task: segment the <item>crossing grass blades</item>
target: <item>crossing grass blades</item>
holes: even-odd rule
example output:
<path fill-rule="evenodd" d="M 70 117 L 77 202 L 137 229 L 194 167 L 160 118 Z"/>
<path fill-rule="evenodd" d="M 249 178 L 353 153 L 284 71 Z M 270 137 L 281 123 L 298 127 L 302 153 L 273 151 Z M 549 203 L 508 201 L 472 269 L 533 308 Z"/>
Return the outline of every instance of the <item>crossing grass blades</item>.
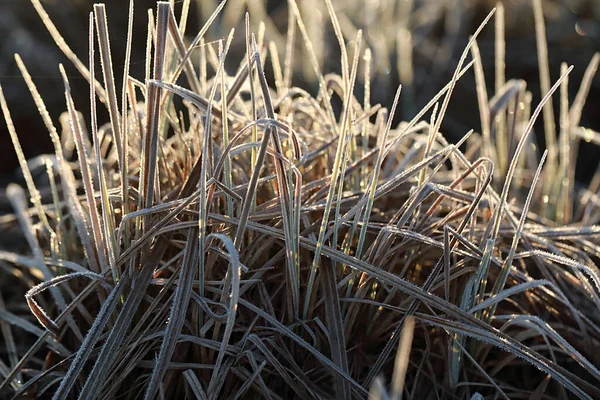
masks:
<path fill-rule="evenodd" d="M 294 0 L 290 0 L 288 35 L 284 49 L 249 30 L 234 33 L 246 42 L 246 54 L 230 54 L 234 32 L 213 43 L 204 37 L 227 3 L 220 3 L 194 38 L 183 37 L 191 1 L 184 1 L 180 17 L 166 1 L 149 12 L 144 80 L 129 76 L 134 4 L 130 3 L 127 55 L 123 70 L 113 66 L 104 4 L 95 5 L 89 17 L 89 59 L 80 61 L 63 40 L 38 0 L 31 1 L 62 51 L 90 84 L 91 115 L 83 119 L 71 95 L 69 78 L 61 66 L 68 122 L 61 137 L 19 55 L 15 58 L 55 146 L 55 155 L 44 159 L 46 182 L 41 188 L 24 156 L 4 96 L 0 89 L 0 104 L 26 179 L 26 190 L 13 184 L 6 191 L 15 213 L 1 218 L 4 232 L 20 226 L 26 251 L 0 251 L 0 324 L 3 338 L 0 389 L 3 398 L 153 398 L 382 399 L 600 398 L 600 282 L 596 263 L 600 254 L 600 172 L 586 189 L 575 185 L 574 174 L 578 140 L 600 136 L 578 124 L 600 56 L 592 58 L 574 103 L 568 104 L 569 66 L 553 84 L 549 78 L 540 1 L 534 1 L 543 99 L 535 103 L 523 80 L 505 80 L 503 51 L 497 52 L 495 93 L 487 93 L 477 37 L 482 29 L 495 26 L 497 50 L 504 49 L 502 4 L 485 19 L 464 50 L 451 81 L 410 121 L 392 125 L 394 113 L 403 96 L 399 87 L 392 108 L 370 104 L 370 50 L 357 37 L 344 37 L 331 0 L 326 0 L 329 17 L 341 49 L 341 75 L 325 74 L 316 60 L 302 14 Z M 458 79 L 472 79 L 474 71 L 482 125 L 453 145 L 440 130 L 449 102 L 461 100 L 455 90 Z M 293 65 L 300 60 L 297 38 L 319 81 L 316 95 L 292 85 Z M 540 155 L 532 127 L 542 115 L 548 149 Z M 559 126 L 555 127 L 551 96 L 560 97 Z M 224 61 L 239 60 L 239 69 L 229 75 Z M 109 121 L 98 121 L 97 106 L 108 109 Z M 27 291 L 23 298 L 5 297 L 17 287 Z M 275 78 L 269 83 L 264 72 L 267 65 Z M 334 99 L 342 99 L 342 110 L 335 112 Z M 360 84 L 365 97 L 354 97 Z M 74 142 L 76 153 L 71 156 L 68 144 Z M 102 73 L 95 77 L 98 58 Z"/>

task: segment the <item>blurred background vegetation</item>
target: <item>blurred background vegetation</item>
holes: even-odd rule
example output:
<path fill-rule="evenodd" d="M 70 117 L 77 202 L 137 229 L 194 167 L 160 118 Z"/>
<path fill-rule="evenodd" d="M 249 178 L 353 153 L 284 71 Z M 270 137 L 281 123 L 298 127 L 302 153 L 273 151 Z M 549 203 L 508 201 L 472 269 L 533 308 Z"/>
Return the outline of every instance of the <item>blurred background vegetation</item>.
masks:
<path fill-rule="evenodd" d="M 373 51 L 371 103 L 389 106 L 398 84 L 404 84 L 398 120 L 408 120 L 449 80 L 469 37 L 496 3 L 492 0 L 336 0 L 334 4 L 347 39 L 354 37 L 357 29 L 363 29 L 366 41 Z M 58 64 L 63 62 L 70 76 L 77 108 L 87 117 L 89 104 L 88 85 L 57 47 L 30 2 L 26 0 L 0 0 L 0 82 L 5 92 L 27 158 L 52 151 L 51 141 L 14 61 L 14 53 L 19 53 L 29 69 L 55 121 L 66 108 Z M 594 53 L 600 51 L 600 0 L 542 0 L 547 33 L 551 79 L 558 79 L 560 63 L 564 61 L 575 66 L 570 78 L 570 101 L 574 97 L 584 71 Z M 506 79 L 518 78 L 526 80 L 535 105 L 540 99 L 539 80 L 532 0 L 504 0 L 506 20 Z M 229 0 L 224 11 L 209 33 L 208 41 L 224 38 L 232 27 L 237 28 L 237 40 L 229 61 L 233 69 L 244 55 L 243 21 L 245 10 L 249 11 L 253 31 L 258 33 L 260 20 L 265 21 L 265 44 L 273 39 L 284 50 L 288 18 L 288 9 L 286 0 Z M 88 47 L 87 27 L 88 15 L 95 0 L 42 0 L 43 5 L 70 47 L 85 61 Z M 300 0 L 299 4 L 324 72 L 339 72 L 338 48 L 324 2 L 319 0 Z M 471 71 L 458 85 L 442 129 L 447 138 L 456 139 L 473 127 L 477 132 L 480 125 L 474 81 Z M 113 62 L 117 70 L 124 63 L 128 0 L 108 0 L 107 6 Z M 136 0 L 131 71 L 133 76 L 143 78 L 148 8 L 156 9 L 155 0 Z M 0 125 L 0 188 L 8 181 L 20 180 L 16 158 L 5 124 Z M 483 32 L 479 41 L 488 90 L 494 91 L 494 28 L 492 22 Z M 580 125 L 600 131 L 600 77 L 595 77 Z M 598 164 L 598 147 L 582 142 L 578 164 L 577 179 L 584 182 L 590 179 Z M 194 34 L 216 5 L 215 0 L 191 0 L 194 13 L 187 28 L 188 36 Z M 317 84 L 310 63 L 295 62 L 294 84 L 316 93 Z M 297 59 L 307 59 L 298 32 L 296 38 Z M 362 86 L 357 84 L 357 95 L 362 99 Z M 176 9 L 181 8 L 182 0 L 173 2 Z M 100 121 L 107 121 L 106 115 L 99 115 Z M 542 131 L 541 117 L 536 128 Z M 101 67 L 97 62 L 98 76 Z"/>

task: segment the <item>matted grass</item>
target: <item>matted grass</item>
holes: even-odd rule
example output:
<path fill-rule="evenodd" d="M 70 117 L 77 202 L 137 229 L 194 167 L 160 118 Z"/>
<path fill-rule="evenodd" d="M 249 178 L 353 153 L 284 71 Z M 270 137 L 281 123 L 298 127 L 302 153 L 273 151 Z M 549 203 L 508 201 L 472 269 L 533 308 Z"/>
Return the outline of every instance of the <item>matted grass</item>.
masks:
<path fill-rule="evenodd" d="M 71 136 L 78 156 L 70 157 L 24 64 L 15 57 L 55 145 L 55 156 L 46 158 L 48 203 L 37 187 L 11 123 L 9 108 L 0 89 L 0 103 L 30 192 L 12 184 L 6 191 L 16 213 L 1 220 L 5 233 L 19 223 L 28 250 L 0 253 L 0 325 L 4 344 L 0 361 L 0 393 L 7 397 L 100 398 L 397 398 L 599 398 L 600 284 L 596 262 L 600 253 L 598 191 L 600 173 L 586 189 L 575 189 L 574 174 L 578 140 L 600 136 L 578 124 L 600 56 L 593 57 L 574 103 L 568 104 L 569 66 L 555 83 L 549 80 L 540 0 L 534 2 L 543 99 L 535 105 L 524 81 L 504 80 L 503 7 L 490 13 L 468 43 L 451 81 L 410 121 L 392 126 L 394 113 L 403 96 L 399 87 L 391 109 L 369 104 L 371 51 L 362 44 L 362 32 L 345 37 L 331 1 L 325 1 L 340 47 L 342 76 L 324 73 L 310 41 L 304 13 L 291 1 L 286 49 L 253 33 L 246 15 L 246 51 L 234 76 L 224 68 L 235 33 L 217 42 L 205 43 L 204 36 L 226 2 L 220 4 L 191 42 L 182 35 L 191 2 L 184 1 L 179 19 L 167 1 L 149 12 L 145 79 L 129 77 L 132 21 L 130 17 L 125 70 L 113 67 L 104 5 L 95 5 L 89 20 L 89 57 L 85 65 L 67 48 L 37 0 L 32 0 L 45 25 L 90 85 L 91 126 L 87 127 L 71 97 L 69 79 L 61 66 Z M 448 143 L 440 129 L 450 101 L 461 101 L 455 83 L 475 71 L 482 134 L 470 131 L 456 144 Z M 316 97 L 292 84 L 293 36 L 300 35 L 320 86 Z M 488 25 L 496 26 L 496 92 L 488 95 L 476 37 Z M 548 149 L 542 154 L 535 145 L 533 123 L 543 114 Z M 560 96 L 559 127 L 555 127 L 551 96 Z M 109 122 L 98 124 L 96 106 L 108 108 Z M 363 72 L 364 98 L 354 97 L 359 72 Z M 270 85 L 263 71 L 268 63 L 276 79 Z M 5 296 L 18 288 L 27 287 L 26 297 Z M 117 89 L 114 77 L 123 74 L 124 83 Z M 99 57 L 103 77 L 94 74 Z M 342 110 L 336 113 L 335 99 L 342 100 Z"/>

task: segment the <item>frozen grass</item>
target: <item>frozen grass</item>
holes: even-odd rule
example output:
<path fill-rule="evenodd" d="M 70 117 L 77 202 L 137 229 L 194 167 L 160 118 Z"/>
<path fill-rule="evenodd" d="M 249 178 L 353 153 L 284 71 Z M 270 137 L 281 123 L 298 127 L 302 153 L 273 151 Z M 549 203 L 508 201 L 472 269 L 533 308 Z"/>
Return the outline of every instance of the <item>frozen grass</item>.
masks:
<path fill-rule="evenodd" d="M 48 203 L 37 187 L 13 128 L 9 108 L 0 89 L 0 104 L 27 182 L 30 202 L 21 188 L 12 184 L 6 191 L 16 213 L 1 220 L 4 231 L 19 223 L 29 250 L 23 253 L 0 251 L 0 324 L 4 344 L 0 361 L 0 392 L 4 397 L 103 398 L 376 398 L 600 398 L 600 280 L 596 263 L 600 254 L 599 173 L 587 189 L 575 189 L 573 172 L 578 140 L 595 140 L 600 135 L 578 125 L 599 57 L 592 59 L 573 105 L 567 100 L 570 67 L 564 66 L 557 82 L 549 81 L 547 61 L 539 60 L 544 98 L 535 105 L 524 81 L 504 80 L 503 8 L 489 14 L 464 51 L 451 81 L 411 121 L 392 126 L 394 112 L 403 99 L 400 87 L 391 109 L 369 104 L 371 50 L 363 46 L 361 30 L 347 37 L 330 1 L 325 2 L 340 47 L 342 76 L 325 74 L 309 38 L 310 18 L 291 0 L 288 37 L 300 36 L 321 89 L 316 97 L 291 84 L 294 60 L 293 41 L 278 37 L 265 44 L 264 28 L 255 34 L 246 18 L 246 55 L 228 54 L 235 32 L 222 41 L 205 43 L 204 36 L 225 4 L 221 3 L 191 42 L 183 37 L 190 3 L 184 0 L 178 22 L 169 2 L 160 2 L 148 21 L 146 76 L 143 82 L 130 76 L 125 64 L 123 87 L 117 89 L 104 7 L 96 4 L 89 20 L 90 50 L 87 67 L 68 49 L 36 0 L 32 1 L 57 42 L 90 84 L 92 126 L 86 128 L 71 97 L 68 78 L 61 66 L 70 129 L 78 155 L 71 159 L 23 63 L 15 57 L 55 145 L 55 156 L 46 160 Z M 450 101 L 461 101 L 455 83 L 470 76 L 475 71 L 482 126 L 455 144 L 448 143 L 440 130 Z M 476 37 L 485 26 L 496 25 L 496 92 L 488 94 Z M 542 112 L 549 136 L 555 129 L 550 97 L 560 95 L 559 136 L 542 155 L 534 144 L 533 124 Z M 30 315 L 11 298 L 10 309 L 4 304 L 9 285 L 25 286 Z M 545 55 L 541 1 L 534 1 L 539 55 Z M 109 123 L 98 126 L 96 110 L 98 99 L 109 112 Z M 224 68 L 226 59 L 242 60 L 233 77 Z M 269 63 L 276 79 L 270 86 L 263 71 Z M 95 80 L 96 50 L 102 67 L 102 80 Z M 364 99 L 354 97 L 363 70 Z M 333 98 L 342 99 L 342 111 L 334 113 Z M 127 55 L 131 49 L 132 20 L 130 16 Z M 410 76 L 410 62 L 402 70 Z"/>

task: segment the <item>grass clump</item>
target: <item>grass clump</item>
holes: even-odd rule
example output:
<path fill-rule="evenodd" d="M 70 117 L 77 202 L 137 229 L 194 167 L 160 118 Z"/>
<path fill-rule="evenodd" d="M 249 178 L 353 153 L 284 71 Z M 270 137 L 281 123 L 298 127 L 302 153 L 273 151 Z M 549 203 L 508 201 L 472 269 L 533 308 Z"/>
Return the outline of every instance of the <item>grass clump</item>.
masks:
<path fill-rule="evenodd" d="M 191 42 L 182 35 L 191 2 L 184 0 L 182 16 L 178 21 L 169 2 L 160 2 L 148 21 L 145 80 L 129 77 L 129 61 L 124 67 L 122 88 L 116 85 L 104 5 L 95 5 L 89 21 L 90 50 L 87 66 L 68 50 L 37 0 L 32 0 L 47 27 L 90 84 L 91 113 L 89 130 L 72 99 L 68 77 L 61 66 L 69 126 L 78 157 L 71 159 L 22 61 L 16 59 L 54 143 L 56 154 L 44 160 L 49 184 L 38 190 L 12 126 L 9 108 L 0 90 L 1 109 L 22 163 L 32 208 L 23 189 L 13 184 L 6 190 L 15 215 L 3 217 L 1 228 L 7 232 L 20 225 L 28 250 L 0 252 L 3 280 L 0 296 L 0 323 L 5 344 L 0 365 L 0 392 L 5 397 L 102 398 L 389 398 L 599 398 L 600 283 L 596 262 L 600 253 L 596 178 L 587 189 L 576 188 L 573 175 L 578 140 L 596 134 L 578 125 L 599 56 L 593 58 L 574 104 L 568 104 L 568 66 L 555 83 L 543 78 L 543 100 L 535 105 L 524 81 L 498 79 L 495 94 L 487 94 L 476 38 L 487 22 L 496 23 L 498 49 L 503 47 L 502 12 L 489 14 L 464 51 L 451 81 L 410 121 L 393 126 L 393 115 L 403 96 L 399 87 L 391 109 L 369 104 L 370 50 L 361 45 L 361 30 L 352 38 L 344 36 L 331 1 L 325 1 L 341 51 L 341 76 L 322 73 L 297 3 L 291 0 L 287 50 L 254 35 L 246 16 L 245 52 L 234 75 L 224 68 L 235 33 L 209 44 L 203 38 L 225 3 L 221 3 Z M 469 131 L 457 144 L 448 143 L 440 130 L 450 101 L 461 101 L 455 83 L 474 68 L 482 123 L 481 134 Z M 293 41 L 296 25 L 320 85 L 316 97 L 292 85 Z M 539 155 L 532 126 L 542 112 L 547 130 L 555 129 L 550 97 L 560 93 L 558 141 L 547 140 L 548 150 Z M 30 314 L 13 298 L 4 304 L 9 285 L 29 288 L 25 296 Z M 109 110 L 109 122 L 99 126 L 96 109 L 98 101 Z M 540 55 L 544 55 L 543 21 L 536 10 Z M 354 96 L 362 66 L 364 98 Z M 102 77 L 95 77 L 96 51 L 102 67 Z M 274 74 L 272 86 L 264 75 L 267 64 Z M 495 73 L 503 76 L 503 59 L 498 59 Z M 127 55 L 131 49 L 132 20 L 130 16 Z M 547 75 L 547 64 L 540 60 L 541 76 Z M 341 98 L 341 112 L 333 106 Z"/>

